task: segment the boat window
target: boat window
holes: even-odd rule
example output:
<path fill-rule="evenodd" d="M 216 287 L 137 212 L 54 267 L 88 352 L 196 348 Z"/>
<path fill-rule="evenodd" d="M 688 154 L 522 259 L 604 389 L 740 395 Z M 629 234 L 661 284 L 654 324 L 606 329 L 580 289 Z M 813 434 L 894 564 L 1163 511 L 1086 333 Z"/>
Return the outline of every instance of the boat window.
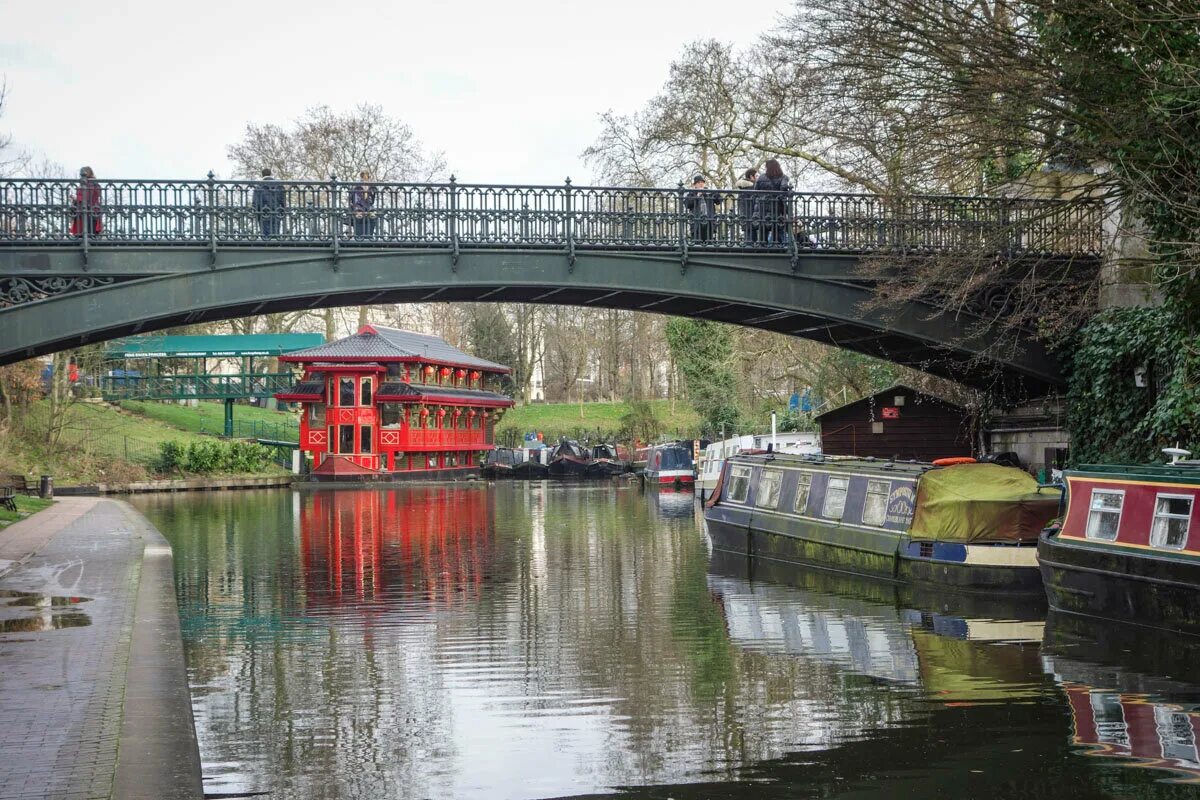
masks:
<path fill-rule="evenodd" d="M 381 423 L 384 428 L 398 428 L 402 426 L 402 413 L 400 404 L 388 403 L 383 403 L 381 406 Z"/>
<path fill-rule="evenodd" d="M 812 474 L 807 472 L 801 472 L 798 477 L 796 495 L 794 503 L 794 510 L 800 514 L 805 514 L 807 507 L 811 484 Z"/>
<path fill-rule="evenodd" d="M 868 480 L 867 485 L 862 517 L 862 522 L 867 525 L 878 526 L 883 526 L 886 518 L 887 501 L 890 491 L 890 481 L 882 480 Z"/>
<path fill-rule="evenodd" d="M 1191 517 L 1193 500 L 1192 496 L 1159 494 L 1156 498 L 1154 520 L 1150 540 L 1151 546 L 1182 550 L 1187 540 Z"/>
<path fill-rule="evenodd" d="M 822 516 L 831 519 L 840 520 L 844 512 L 848 487 L 849 479 L 845 477 L 832 477 L 828 479 Z"/>
<path fill-rule="evenodd" d="M 308 406 L 308 411 L 309 415 L 308 422 L 309 426 L 320 426 L 324 423 L 325 413 L 325 405 L 321 403 L 313 403 Z"/>
<path fill-rule="evenodd" d="M 371 453 L 373 441 L 371 426 L 362 426 L 360 429 L 360 444 L 359 453 Z"/>
<path fill-rule="evenodd" d="M 782 477 L 782 471 L 776 470 L 764 469 L 760 475 L 756 497 L 756 506 L 773 509 L 778 507 Z"/>
<path fill-rule="evenodd" d="M 1124 490 L 1093 489 L 1086 533 L 1086 538 L 1112 541 L 1117 538 L 1124 497 Z"/>
<path fill-rule="evenodd" d="M 728 492 L 725 499 L 731 502 L 742 503 L 746 501 L 748 493 L 751 471 L 751 467 L 741 466 L 732 466 L 730 473 L 730 483 Z"/>
<path fill-rule="evenodd" d="M 350 454 L 354 453 L 354 425 L 341 425 L 339 428 L 339 441 L 338 452 L 344 454 Z"/>
<path fill-rule="evenodd" d="M 352 378 L 339 378 L 339 406 L 346 407 L 353 407 L 355 404 L 355 380 Z"/>

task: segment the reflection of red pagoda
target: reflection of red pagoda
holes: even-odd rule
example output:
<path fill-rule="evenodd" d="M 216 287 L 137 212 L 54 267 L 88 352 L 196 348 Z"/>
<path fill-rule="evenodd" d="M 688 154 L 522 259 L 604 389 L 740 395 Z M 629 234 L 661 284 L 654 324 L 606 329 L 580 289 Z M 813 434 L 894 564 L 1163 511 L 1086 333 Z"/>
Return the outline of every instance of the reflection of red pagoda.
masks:
<path fill-rule="evenodd" d="M 466 354 L 437 337 L 368 325 L 352 336 L 280 357 L 281 361 L 303 364 L 304 376 L 296 386 L 275 396 L 280 400 L 302 403 L 300 447 L 315 458 L 314 480 L 432 477 L 458 477 L 478 472 L 482 452 L 491 449 L 496 421 L 513 404 L 510 398 L 486 388 L 511 371 L 508 367 Z"/>
<path fill-rule="evenodd" d="M 491 560 L 493 523 L 493 497 L 484 487 L 448 486 L 414 486 L 395 489 L 322 491 L 304 495 L 300 520 L 301 554 L 308 608 L 387 599 L 406 606 L 416 599 L 423 607 L 443 607 L 478 598 Z"/>
<path fill-rule="evenodd" d="M 1150 701 L 1145 696 L 1098 689 L 1084 685 L 1069 683 L 1063 685 L 1067 693 L 1075 723 L 1074 744 L 1092 746 L 1089 755 L 1128 758 L 1136 760 L 1130 765 L 1179 772 L 1179 782 L 1200 783 L 1200 753 L 1196 747 L 1200 737 L 1200 713 L 1185 710 L 1175 705 Z"/>

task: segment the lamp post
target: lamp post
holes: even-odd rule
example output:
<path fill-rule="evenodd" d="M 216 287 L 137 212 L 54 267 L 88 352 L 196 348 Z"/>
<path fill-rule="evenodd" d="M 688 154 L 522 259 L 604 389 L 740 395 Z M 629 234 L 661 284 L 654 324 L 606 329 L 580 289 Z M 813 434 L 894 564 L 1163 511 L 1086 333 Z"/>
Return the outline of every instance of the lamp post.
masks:
<path fill-rule="evenodd" d="M 581 385 L 579 391 L 580 414 L 581 419 L 584 419 L 584 390 Z M 576 383 L 592 383 L 595 381 L 590 378 L 577 378 Z"/>

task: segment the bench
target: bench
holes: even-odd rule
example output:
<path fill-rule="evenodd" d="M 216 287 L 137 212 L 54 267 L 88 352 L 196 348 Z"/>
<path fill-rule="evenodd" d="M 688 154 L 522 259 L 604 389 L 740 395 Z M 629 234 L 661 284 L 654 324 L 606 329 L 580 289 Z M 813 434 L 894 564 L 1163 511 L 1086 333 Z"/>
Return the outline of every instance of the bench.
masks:
<path fill-rule="evenodd" d="M 36 495 L 39 490 L 37 485 L 28 482 L 24 474 L 8 474 L 0 476 L 0 506 L 15 512 L 16 508 L 15 497 L 17 493 L 28 495 Z"/>
<path fill-rule="evenodd" d="M 17 509 L 15 501 L 15 495 L 13 487 L 9 486 L 0 486 L 0 507 L 5 508 L 15 513 Z"/>

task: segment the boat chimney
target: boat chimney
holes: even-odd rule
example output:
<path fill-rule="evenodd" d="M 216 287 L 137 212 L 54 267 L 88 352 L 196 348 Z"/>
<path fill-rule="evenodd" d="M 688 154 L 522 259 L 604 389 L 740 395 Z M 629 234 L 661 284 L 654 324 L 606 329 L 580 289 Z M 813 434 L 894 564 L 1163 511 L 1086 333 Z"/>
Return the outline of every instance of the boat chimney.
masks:
<path fill-rule="evenodd" d="M 774 451 L 776 443 L 776 412 L 771 412 L 771 445 L 770 450 Z"/>

